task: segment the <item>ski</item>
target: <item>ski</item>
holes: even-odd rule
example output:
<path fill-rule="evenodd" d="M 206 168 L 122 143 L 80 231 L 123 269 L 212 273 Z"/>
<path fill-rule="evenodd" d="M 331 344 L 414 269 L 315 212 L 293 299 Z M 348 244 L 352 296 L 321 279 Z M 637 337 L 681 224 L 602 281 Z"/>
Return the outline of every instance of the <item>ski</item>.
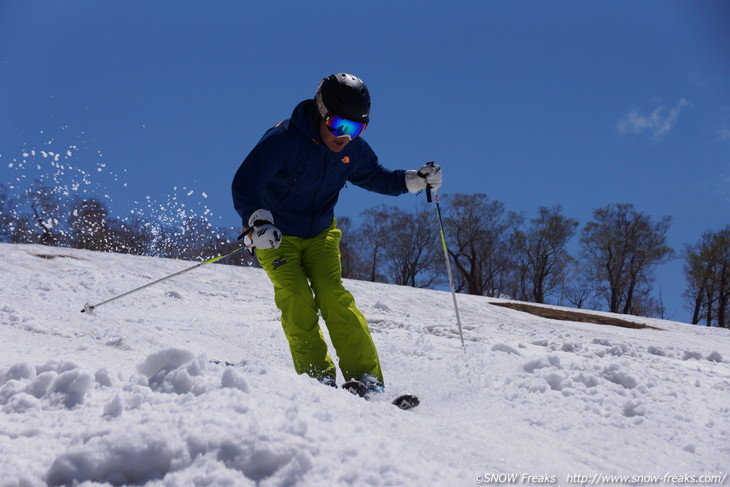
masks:
<path fill-rule="evenodd" d="M 342 384 L 340 388 L 366 400 L 370 400 L 377 396 L 380 393 L 372 394 L 368 394 L 368 388 L 364 383 L 357 380 L 351 380 Z M 415 408 L 420 404 L 420 400 L 417 396 L 410 394 L 402 394 L 390 402 L 401 410 L 409 410 Z M 209 360 L 209 363 L 231 367 L 234 367 L 242 365 L 227 361 L 212 359 L 214 360 Z M 333 387 L 337 387 L 335 383 Z"/>
<path fill-rule="evenodd" d="M 399 396 L 390 403 L 402 410 L 407 410 L 415 408 L 421 403 L 417 396 L 410 394 L 405 394 Z M 342 384 L 341 388 L 359 397 L 362 397 L 369 401 L 369 398 L 366 385 L 359 381 L 355 380 L 351 380 Z"/>
<path fill-rule="evenodd" d="M 392 404 L 403 410 L 407 410 L 412 409 L 416 407 L 420 404 L 420 400 L 417 396 L 409 394 L 405 394 L 398 397 L 392 401 Z"/>

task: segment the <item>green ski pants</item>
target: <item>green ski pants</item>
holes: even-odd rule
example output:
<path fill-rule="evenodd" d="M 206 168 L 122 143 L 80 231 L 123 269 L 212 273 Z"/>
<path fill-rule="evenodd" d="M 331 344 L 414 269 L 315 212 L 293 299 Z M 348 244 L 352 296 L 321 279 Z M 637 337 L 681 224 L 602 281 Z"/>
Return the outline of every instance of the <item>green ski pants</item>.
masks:
<path fill-rule="evenodd" d="M 353 296 L 343 286 L 339 244 L 342 234 L 336 227 L 336 219 L 329 228 L 314 237 L 307 239 L 284 235 L 279 249 L 256 250 L 259 263 L 267 273 L 274 286 L 275 302 L 281 313 L 281 322 L 289 344 L 296 372 L 317 378 L 336 377 L 336 368 L 328 353 L 318 319 L 318 309 L 325 322 L 345 380 L 358 379 L 364 374 L 369 374 L 383 381 L 378 355 L 364 315 L 356 306 Z"/>

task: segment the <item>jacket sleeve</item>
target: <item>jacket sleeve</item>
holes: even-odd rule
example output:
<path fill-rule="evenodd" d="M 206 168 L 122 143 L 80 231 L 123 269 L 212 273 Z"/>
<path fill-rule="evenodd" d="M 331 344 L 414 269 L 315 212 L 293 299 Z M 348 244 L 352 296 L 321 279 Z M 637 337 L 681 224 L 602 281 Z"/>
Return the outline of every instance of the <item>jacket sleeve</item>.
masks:
<path fill-rule="evenodd" d="M 282 165 L 284 158 L 283 149 L 285 145 L 278 140 L 282 135 L 271 128 L 251 151 L 241 164 L 233 179 L 232 186 L 232 195 L 235 209 L 241 217 L 244 225 L 248 225 L 248 219 L 253 212 L 266 206 L 262 192 Z"/>
<path fill-rule="evenodd" d="M 367 190 L 383 194 L 394 196 L 400 195 L 409 192 L 405 182 L 405 170 L 390 170 L 383 167 L 379 162 L 377 156 L 367 143 L 361 141 L 365 144 L 363 150 L 364 157 L 358 159 L 358 164 L 353 170 L 349 176 L 348 181 Z"/>

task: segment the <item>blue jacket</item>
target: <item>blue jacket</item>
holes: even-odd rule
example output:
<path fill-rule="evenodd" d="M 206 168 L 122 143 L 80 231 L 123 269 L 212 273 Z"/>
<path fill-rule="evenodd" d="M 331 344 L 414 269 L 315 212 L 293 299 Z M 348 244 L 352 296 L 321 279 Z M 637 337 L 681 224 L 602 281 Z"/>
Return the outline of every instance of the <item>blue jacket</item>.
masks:
<path fill-rule="evenodd" d="M 290 118 L 269 129 L 245 159 L 236 173 L 232 185 L 233 204 L 247 227 L 250 214 L 259 209 L 267 209 L 272 212 L 275 224 L 284 234 L 304 238 L 311 238 L 324 230 L 333 222 L 335 206 L 341 190 L 348 181 L 367 190 L 389 195 L 398 195 L 406 193 L 405 170 L 390 171 L 381 166 L 375 153 L 362 137 L 355 138 L 340 153 L 334 153 L 325 146 L 316 124 L 314 100 L 305 100 L 297 105 Z"/>

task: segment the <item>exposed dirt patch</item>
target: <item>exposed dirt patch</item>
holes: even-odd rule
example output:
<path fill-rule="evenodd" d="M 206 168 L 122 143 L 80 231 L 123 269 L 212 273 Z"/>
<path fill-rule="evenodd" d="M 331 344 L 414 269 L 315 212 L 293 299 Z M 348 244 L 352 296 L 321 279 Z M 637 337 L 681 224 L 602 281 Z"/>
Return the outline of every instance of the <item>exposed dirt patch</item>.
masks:
<path fill-rule="evenodd" d="M 78 260 L 82 260 L 78 258 L 70 255 L 56 254 L 41 254 L 33 253 L 35 254 L 30 254 L 32 255 L 40 258 L 49 260 L 57 258 L 68 258 Z"/>
<path fill-rule="evenodd" d="M 542 317 L 551 319 L 568 321 L 592 323 L 596 324 L 617 326 L 626 328 L 641 329 L 645 328 L 659 330 L 659 328 L 636 322 L 618 318 L 594 314 L 584 311 L 572 311 L 564 309 L 557 309 L 522 303 L 507 302 L 503 303 L 492 302 L 490 304 L 528 313 Z"/>

